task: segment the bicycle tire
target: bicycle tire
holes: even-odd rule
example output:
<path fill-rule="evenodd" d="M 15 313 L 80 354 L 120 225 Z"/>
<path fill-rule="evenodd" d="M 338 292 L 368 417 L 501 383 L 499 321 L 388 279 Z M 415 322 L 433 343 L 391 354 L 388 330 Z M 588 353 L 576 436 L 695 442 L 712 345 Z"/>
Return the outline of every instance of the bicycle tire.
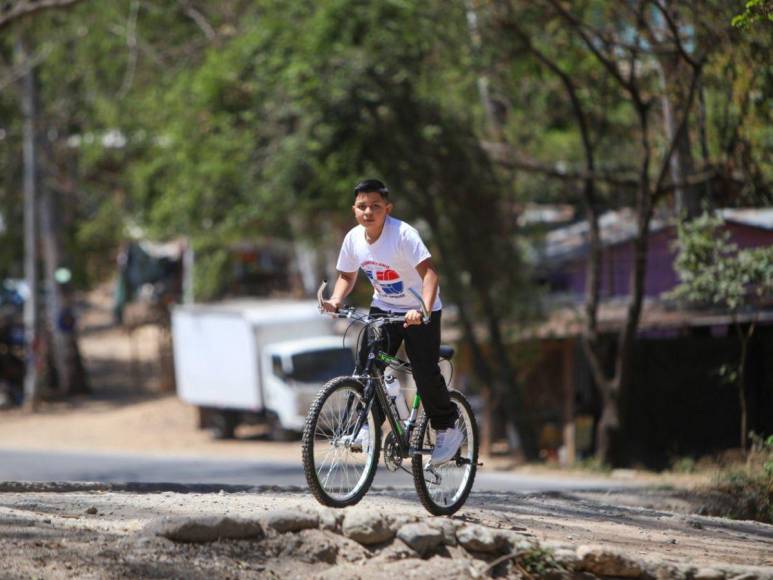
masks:
<path fill-rule="evenodd" d="M 319 474 L 324 464 L 316 466 L 315 451 L 317 444 L 322 445 L 323 440 L 319 436 L 320 419 L 323 415 L 326 403 L 330 402 L 340 392 L 347 391 L 357 396 L 362 402 L 363 388 L 360 382 L 350 377 L 339 377 L 329 381 L 323 387 L 309 410 L 304 428 L 302 443 L 302 451 L 304 471 L 308 486 L 315 498 L 325 506 L 340 508 L 358 503 L 367 492 L 372 484 L 378 464 L 381 444 L 381 428 L 375 417 L 373 406 L 369 411 L 368 422 L 370 433 L 370 443 L 365 462 L 362 473 L 358 478 L 353 489 L 343 494 L 331 493 L 331 486 L 320 480 Z M 338 454 L 338 449 L 343 449 L 343 454 L 353 453 L 347 448 L 339 447 L 332 444 Z M 334 444 L 342 434 L 334 430 L 333 435 Z M 334 469 L 332 460 L 328 472 L 328 478 Z M 346 427 L 351 428 L 354 424 L 347 423 Z M 340 426 L 335 428 L 340 431 Z"/>
<path fill-rule="evenodd" d="M 467 461 L 461 465 L 469 466 L 469 473 L 464 474 L 461 484 L 455 491 L 450 502 L 444 503 L 438 500 L 438 490 L 433 489 L 434 482 L 427 482 L 425 467 L 424 456 L 417 454 L 412 457 L 412 473 L 417 494 L 422 504 L 431 514 L 447 516 L 454 514 L 464 505 L 472 489 L 477 471 L 479 447 L 478 426 L 471 408 L 463 394 L 455 390 L 449 390 L 451 401 L 458 406 L 460 419 L 456 422 L 463 421 L 466 432 L 466 438 L 460 449 L 459 459 L 455 459 L 437 467 L 438 470 L 449 473 L 451 468 L 460 468 L 458 461 Z M 432 437 L 427 433 L 430 428 L 428 415 L 424 414 L 417 425 L 413 435 L 411 444 L 414 449 L 425 448 L 432 444 Z"/>

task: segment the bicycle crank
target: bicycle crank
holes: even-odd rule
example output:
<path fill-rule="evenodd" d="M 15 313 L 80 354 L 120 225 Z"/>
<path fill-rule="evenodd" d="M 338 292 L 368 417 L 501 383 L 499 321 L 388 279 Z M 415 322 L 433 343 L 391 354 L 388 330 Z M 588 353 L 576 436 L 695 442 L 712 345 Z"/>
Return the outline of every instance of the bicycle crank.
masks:
<path fill-rule="evenodd" d="M 401 468 L 403 459 L 400 455 L 400 449 L 396 438 L 393 432 L 389 432 L 384 441 L 383 453 L 385 466 L 389 472 L 394 472 Z"/>

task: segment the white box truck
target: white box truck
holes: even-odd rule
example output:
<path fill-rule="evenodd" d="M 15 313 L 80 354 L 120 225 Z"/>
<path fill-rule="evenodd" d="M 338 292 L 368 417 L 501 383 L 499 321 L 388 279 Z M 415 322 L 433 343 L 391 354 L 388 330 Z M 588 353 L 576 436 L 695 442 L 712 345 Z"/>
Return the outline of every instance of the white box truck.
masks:
<path fill-rule="evenodd" d="M 334 321 L 320 315 L 315 301 L 263 300 L 238 300 L 224 303 L 175 306 L 172 313 L 172 332 L 178 397 L 200 409 L 200 427 L 211 429 L 217 438 L 232 438 L 239 423 L 268 423 L 275 438 L 283 438 L 296 434 L 303 429 L 307 412 L 322 385 L 331 378 L 351 373 L 355 364 L 352 348 L 344 346 L 342 337 L 334 333 Z"/>

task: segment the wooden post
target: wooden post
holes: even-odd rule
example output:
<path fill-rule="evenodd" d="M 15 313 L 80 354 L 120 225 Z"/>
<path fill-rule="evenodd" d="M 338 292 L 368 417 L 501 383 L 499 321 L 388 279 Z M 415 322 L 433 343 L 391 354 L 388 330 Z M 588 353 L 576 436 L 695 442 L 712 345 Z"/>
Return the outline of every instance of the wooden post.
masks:
<path fill-rule="evenodd" d="M 562 344 L 563 392 L 564 396 L 563 413 L 563 442 L 565 450 L 565 461 L 566 465 L 572 465 L 576 460 L 576 449 L 575 426 L 574 416 L 575 410 L 574 357 L 574 338 L 567 338 Z"/>

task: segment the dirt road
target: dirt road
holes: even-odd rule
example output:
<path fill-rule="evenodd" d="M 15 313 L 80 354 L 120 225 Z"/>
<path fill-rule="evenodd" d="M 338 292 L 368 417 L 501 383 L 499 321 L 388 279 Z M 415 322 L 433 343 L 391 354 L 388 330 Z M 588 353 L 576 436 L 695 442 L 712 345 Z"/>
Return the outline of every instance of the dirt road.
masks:
<path fill-rule="evenodd" d="M 576 557 L 581 546 L 601 545 L 641 564 L 639 577 L 732 578 L 773 577 L 773 526 L 699 516 L 701 500 L 685 482 L 637 473 L 635 486 L 611 492 L 473 493 L 465 509 L 453 518 L 428 517 L 410 490 L 374 489 L 361 504 L 338 513 L 338 528 L 318 528 L 251 539 L 234 539 L 194 544 L 168 541 L 143 531 L 150 522 L 164 515 L 197 519 L 206 516 L 254 518 L 281 508 L 326 515 L 304 489 L 172 487 L 96 485 L 90 486 L 0 484 L 0 578 L 116 578 L 120 577 L 241 578 L 375 577 L 468 578 L 500 553 L 462 549 L 456 536 L 422 558 L 399 537 L 369 547 L 353 541 L 342 530 L 339 518 L 381 514 L 395 528 L 412 520 L 438 527 L 481 525 L 467 534 L 486 536 L 486 530 L 515 531 L 560 555 Z M 82 345 L 95 389 L 93 398 L 45 405 L 36 416 L 10 410 L 0 413 L 0 447 L 17 450 L 58 450 L 261 459 L 300 459 L 299 444 L 264 442 L 257 432 L 242 431 L 240 441 L 217 442 L 196 428 L 196 412 L 173 397 L 153 393 L 153 331 L 146 331 L 140 348 L 131 348 L 124 333 L 104 323 L 105 309 L 94 312 Z M 508 567 L 491 569 L 515 577 L 529 571 L 512 559 Z M 149 379 L 144 390 L 134 382 L 138 375 Z"/>
<path fill-rule="evenodd" d="M 317 504 L 301 489 L 239 491 L 235 486 L 190 493 L 147 487 L 141 493 L 106 487 L 99 490 L 46 492 L 36 485 L 21 494 L 8 485 L 0 491 L 0 553 L 9 554 L 0 565 L 0 577 L 102 577 L 167 575 L 168 570 L 180 570 L 179 577 L 214 576 L 246 577 L 257 572 L 299 578 L 325 571 L 340 562 L 310 562 L 304 541 L 277 560 L 249 542 L 240 541 L 192 546 L 141 538 L 140 529 L 158 515 L 252 515 L 276 508 L 318 509 Z M 622 550 L 628 556 L 671 565 L 724 568 L 743 565 L 773 566 L 773 526 L 696 516 L 701 503 L 682 487 L 662 488 L 663 478 L 641 475 L 624 491 L 531 494 L 475 492 L 455 521 L 477 522 L 495 529 L 518 529 L 544 543 L 559 542 L 574 546 L 598 544 Z M 92 451 L 148 454 L 158 456 L 198 456 L 261 459 L 300 459 L 299 443 L 275 443 L 248 436 L 238 441 L 214 441 L 205 433 L 195 429 L 195 412 L 172 397 L 80 402 L 74 406 L 52 405 L 33 417 L 17 412 L 5 413 L 0 424 L 0 447 L 26 450 Z M 385 512 L 389 507 L 391 515 L 429 520 L 412 491 L 380 489 L 373 492 L 352 511 Z M 420 577 L 431 577 L 447 565 L 442 562 L 423 567 Z M 337 546 L 344 540 L 335 533 L 326 539 Z M 383 549 L 371 552 L 367 559 L 376 558 Z M 555 471 L 553 477 L 567 476 Z M 85 513 L 95 507 L 97 514 Z"/>
<path fill-rule="evenodd" d="M 160 516 L 222 516 L 256 518 L 281 508 L 316 513 L 321 509 L 306 493 L 271 490 L 238 491 L 198 490 L 188 493 L 136 488 L 134 492 L 96 486 L 95 490 L 51 492 L 34 485 L 24 492 L 6 491 L 0 493 L 0 577 L 11 578 L 223 577 L 266 577 L 305 578 L 330 571 L 343 578 L 395 577 L 411 553 L 398 538 L 364 550 L 339 533 L 312 531 L 261 540 L 224 540 L 199 544 L 177 543 L 146 536 L 142 528 Z M 416 521 L 437 525 L 440 519 L 456 525 L 477 524 L 491 530 L 514 530 L 545 547 L 559 548 L 561 554 L 583 545 L 600 545 L 618 550 L 646 570 L 669 570 L 669 577 L 690 577 L 699 569 L 713 568 L 718 577 L 735 577 L 742 573 L 754 573 L 746 578 L 773 576 L 773 529 L 762 524 L 683 515 L 664 510 L 641 507 L 642 492 L 628 498 L 580 494 L 518 495 L 514 494 L 474 494 L 466 508 L 454 518 L 434 518 L 423 512 L 412 493 L 375 489 L 361 504 L 338 513 L 349 517 L 353 514 L 383 514 L 395 520 Z M 461 553 L 436 555 L 414 562 L 412 577 L 469 577 L 471 568 L 480 570 L 494 555 Z M 320 558 L 320 541 L 333 551 Z M 658 505 L 662 498 L 652 491 L 651 502 Z M 354 569 L 349 568 L 352 558 L 357 562 Z"/>

